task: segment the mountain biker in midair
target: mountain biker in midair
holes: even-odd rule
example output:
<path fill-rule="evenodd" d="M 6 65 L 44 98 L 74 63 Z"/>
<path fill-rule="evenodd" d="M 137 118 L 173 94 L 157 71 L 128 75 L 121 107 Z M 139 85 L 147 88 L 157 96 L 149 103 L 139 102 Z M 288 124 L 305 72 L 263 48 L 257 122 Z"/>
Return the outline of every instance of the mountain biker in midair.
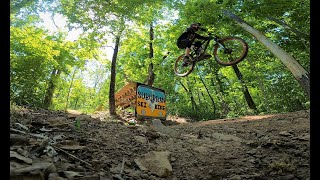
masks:
<path fill-rule="evenodd" d="M 200 47 L 198 46 L 202 46 L 200 42 L 195 42 L 196 39 L 208 40 L 210 37 L 208 37 L 202 36 L 196 33 L 198 30 L 202 30 L 205 31 L 205 29 L 201 27 L 201 24 L 199 23 L 192 23 L 186 30 L 186 31 L 181 34 L 177 40 L 177 43 L 176 43 L 179 49 L 185 49 L 185 55 L 183 61 L 185 62 L 181 65 L 186 66 L 188 66 L 189 65 L 188 60 L 191 59 L 190 56 L 190 52 L 194 47 L 199 47 L 200 52 L 201 54 L 203 51 L 204 50 Z M 211 55 L 206 53 L 199 57 L 199 59 L 206 59 L 211 57 Z"/>

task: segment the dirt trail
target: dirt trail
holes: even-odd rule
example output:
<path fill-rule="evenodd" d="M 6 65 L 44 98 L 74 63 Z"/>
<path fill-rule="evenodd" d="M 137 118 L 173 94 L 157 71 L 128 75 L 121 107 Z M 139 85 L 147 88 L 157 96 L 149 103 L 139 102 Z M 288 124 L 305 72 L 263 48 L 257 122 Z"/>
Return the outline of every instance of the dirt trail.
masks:
<path fill-rule="evenodd" d="M 11 112 L 10 121 L 11 128 L 10 137 L 10 171 L 11 179 L 22 177 L 37 179 L 138 179 L 194 180 L 203 179 L 228 179 L 232 180 L 251 179 L 271 179 L 292 180 L 309 179 L 310 174 L 310 124 L 309 111 L 301 111 L 289 113 L 255 116 L 188 123 L 182 119 L 173 118 L 162 124 L 155 119 L 149 126 L 139 125 L 130 125 L 124 121 L 113 120 L 103 112 L 98 113 L 92 116 L 76 114 L 72 115 L 61 112 L 55 112 L 44 110 L 19 109 Z"/>

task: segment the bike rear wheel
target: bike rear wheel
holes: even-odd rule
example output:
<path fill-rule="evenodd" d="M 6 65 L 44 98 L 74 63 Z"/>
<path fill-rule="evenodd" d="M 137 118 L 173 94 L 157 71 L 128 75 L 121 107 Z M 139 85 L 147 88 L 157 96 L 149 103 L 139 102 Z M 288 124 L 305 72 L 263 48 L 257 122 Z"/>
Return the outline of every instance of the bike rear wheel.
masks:
<path fill-rule="evenodd" d="M 248 50 L 248 44 L 242 39 L 238 37 L 229 36 L 231 37 L 227 37 L 220 40 L 221 45 L 217 44 L 214 45 L 214 52 L 213 52 L 216 62 L 221 65 L 228 66 L 234 65 L 240 62 L 247 56 Z"/>
<path fill-rule="evenodd" d="M 181 55 L 176 59 L 174 66 L 174 71 L 177 76 L 183 77 L 188 75 L 193 71 L 195 64 L 194 60 L 193 62 L 192 60 L 188 66 L 184 66 L 182 65 L 184 61 L 183 62 L 184 54 Z"/>

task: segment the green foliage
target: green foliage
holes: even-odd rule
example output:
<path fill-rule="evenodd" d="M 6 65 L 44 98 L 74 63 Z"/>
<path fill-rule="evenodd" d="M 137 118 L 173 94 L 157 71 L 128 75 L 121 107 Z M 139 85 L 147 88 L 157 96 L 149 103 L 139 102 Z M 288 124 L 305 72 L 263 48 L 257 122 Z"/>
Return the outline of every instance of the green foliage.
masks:
<path fill-rule="evenodd" d="M 20 28 L 10 27 L 10 80 L 11 82 L 10 95 L 13 101 L 16 101 L 18 104 L 23 103 L 30 103 L 38 105 L 41 105 L 41 100 L 44 95 L 44 90 L 46 87 L 46 81 L 50 78 L 50 74 L 57 62 L 53 59 L 59 55 L 59 51 L 54 49 L 56 43 L 45 38 L 45 33 L 43 30 L 32 27 L 28 27 Z"/>
<path fill-rule="evenodd" d="M 60 70 L 61 74 L 54 81 L 55 87 L 52 108 L 64 110 L 69 91 L 69 108 L 76 109 L 86 112 L 93 112 L 98 106 L 102 105 L 107 109 L 110 84 L 110 72 L 111 62 L 106 59 L 103 53 L 99 48 L 114 43 L 114 36 L 121 34 L 121 39 L 116 66 L 116 91 L 120 90 L 128 81 L 144 82 L 148 76 L 148 67 L 151 62 L 154 66 L 155 80 L 153 86 L 165 90 L 166 96 L 168 113 L 191 118 L 195 120 L 204 120 L 247 115 L 294 111 L 309 108 L 310 102 L 305 96 L 301 87 L 284 65 L 256 39 L 229 18 L 223 15 L 222 10 L 229 10 L 263 33 L 271 40 L 295 58 L 306 70 L 310 69 L 309 37 L 310 25 L 310 2 L 305 0 L 286 1 L 268 0 L 241 0 L 237 1 L 225 0 L 155 1 L 136 0 L 132 1 L 123 0 L 111 1 L 76 0 L 54 0 L 37 4 L 39 1 L 11 1 L 10 54 L 10 72 L 11 78 L 10 94 L 12 102 L 19 104 L 33 104 L 37 106 L 43 105 L 43 101 L 53 70 Z M 230 36 L 237 36 L 242 38 L 249 44 L 249 53 L 245 60 L 237 65 L 242 75 L 243 81 L 239 81 L 232 67 L 224 67 L 217 64 L 214 60 L 200 62 L 194 72 L 187 77 L 182 78 L 175 75 L 173 71 L 173 64 L 176 58 L 185 52 L 175 46 L 176 40 L 183 31 L 193 22 L 200 22 L 205 25 L 208 30 L 221 37 Z M 68 19 L 70 29 L 80 27 L 84 32 L 77 41 L 71 42 L 66 40 L 67 31 L 52 34 L 36 26 L 39 20 L 39 11 L 48 11 L 65 15 Z M 246 87 L 259 111 L 255 111 L 249 108 L 243 92 Z M 154 40 L 150 42 L 149 31 L 151 23 L 154 30 Z M 153 58 L 149 58 L 149 42 L 153 45 Z M 290 29 L 269 18 L 271 17 L 287 25 L 292 28 Z M 171 52 L 164 60 L 163 57 L 167 52 Z M 191 91 L 195 102 L 191 102 L 191 95 Z M 188 92 L 182 87 L 181 82 L 187 88 Z M 76 70 L 75 75 L 72 79 L 72 73 Z"/>
<path fill-rule="evenodd" d="M 44 106 L 44 99 L 49 88 L 54 88 L 58 86 L 60 80 L 59 77 L 53 77 L 51 73 L 58 70 L 68 75 L 70 66 L 79 67 L 84 66 L 85 59 L 92 57 L 96 52 L 95 47 L 92 42 L 89 44 L 84 37 L 77 42 L 66 41 L 66 33 L 58 33 L 53 35 L 38 27 L 34 26 L 33 21 L 29 21 L 22 23 L 21 19 L 12 17 L 12 25 L 10 28 L 10 79 L 11 83 L 10 88 L 10 99 L 18 104 L 32 104 L 38 106 Z M 52 82 L 55 86 L 53 87 L 48 86 Z"/>
<path fill-rule="evenodd" d="M 183 105 L 178 109 L 177 109 L 176 113 L 178 116 L 188 118 L 194 120 L 192 121 L 197 121 L 210 120 L 219 119 L 218 117 L 214 117 L 213 114 L 214 114 L 213 110 L 204 108 L 202 107 L 198 110 L 193 110 L 191 107 L 187 106 L 183 106 Z"/>

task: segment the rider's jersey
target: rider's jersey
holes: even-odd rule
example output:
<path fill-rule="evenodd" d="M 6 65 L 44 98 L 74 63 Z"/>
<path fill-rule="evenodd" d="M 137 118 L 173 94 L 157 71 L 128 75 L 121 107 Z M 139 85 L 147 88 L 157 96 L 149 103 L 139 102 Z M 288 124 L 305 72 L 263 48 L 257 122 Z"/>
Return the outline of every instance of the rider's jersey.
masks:
<path fill-rule="evenodd" d="M 196 39 L 201 39 L 205 40 L 208 38 L 203 36 L 202 36 L 196 33 L 195 32 L 192 28 L 187 28 L 186 31 L 181 34 L 177 40 L 176 45 L 180 48 L 185 48 L 183 44 L 184 44 L 186 43 L 181 43 L 181 41 L 189 41 L 189 43 L 191 43 Z"/>

